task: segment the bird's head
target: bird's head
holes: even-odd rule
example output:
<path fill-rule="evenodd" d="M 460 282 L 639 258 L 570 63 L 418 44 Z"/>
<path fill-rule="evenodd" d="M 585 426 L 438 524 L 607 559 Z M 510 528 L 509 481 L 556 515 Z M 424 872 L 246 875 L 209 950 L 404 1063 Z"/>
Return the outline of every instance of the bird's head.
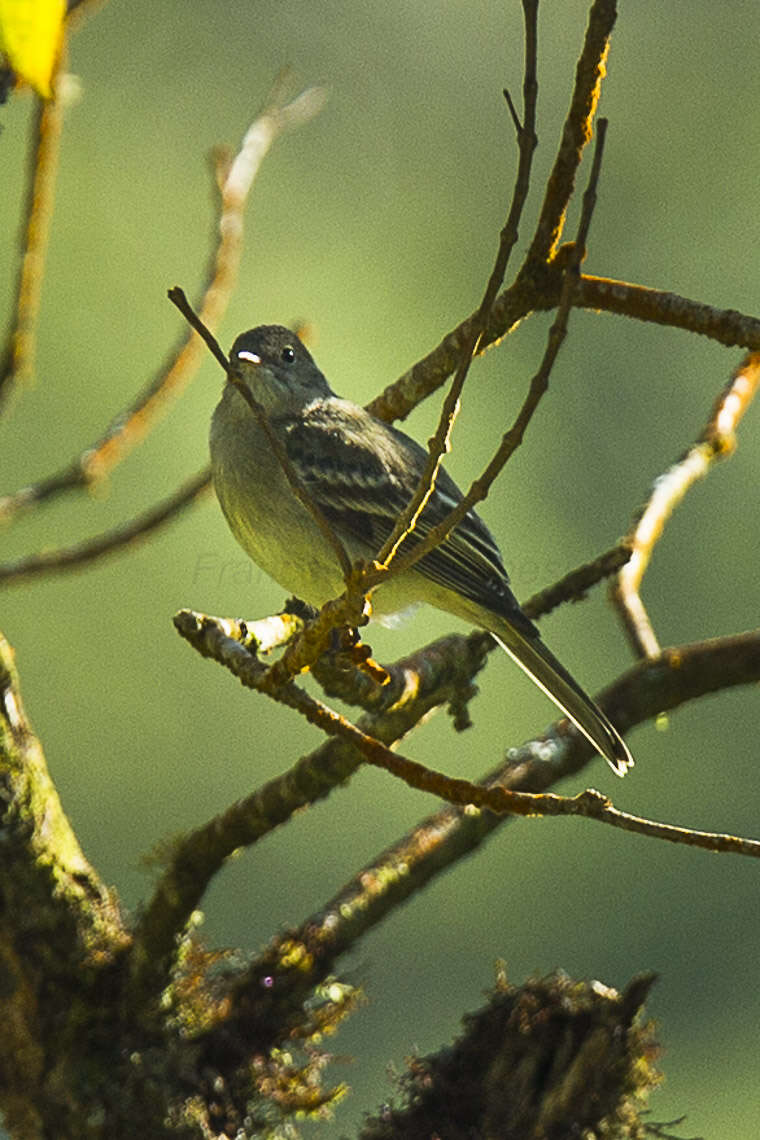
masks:
<path fill-rule="evenodd" d="M 269 414 L 303 407 L 315 399 L 332 395 L 326 379 L 315 363 L 308 350 L 294 333 L 285 327 L 276 325 L 262 325 L 243 333 L 236 338 L 230 353 L 230 368 L 250 389 L 253 396 Z"/>

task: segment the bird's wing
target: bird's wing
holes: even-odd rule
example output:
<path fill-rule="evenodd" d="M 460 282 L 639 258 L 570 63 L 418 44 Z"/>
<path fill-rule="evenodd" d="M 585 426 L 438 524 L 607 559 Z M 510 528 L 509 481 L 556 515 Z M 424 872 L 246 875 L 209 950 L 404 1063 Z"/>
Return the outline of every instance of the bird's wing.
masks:
<path fill-rule="evenodd" d="M 353 539 L 367 558 L 376 555 L 393 528 L 398 517 L 414 493 L 426 461 L 426 451 L 404 433 L 375 419 L 365 410 L 349 402 L 335 398 L 316 401 L 296 417 L 281 417 L 273 422 L 284 443 L 291 462 L 310 494 L 341 537 Z M 428 578 L 515 622 L 529 635 L 536 629 L 522 613 L 509 587 L 507 573 L 490 532 L 474 511 L 470 511 L 444 542 L 420 560 L 416 567 Z M 411 550 L 463 498 L 460 490 L 444 470 L 440 468 L 434 492 L 402 550 Z"/>

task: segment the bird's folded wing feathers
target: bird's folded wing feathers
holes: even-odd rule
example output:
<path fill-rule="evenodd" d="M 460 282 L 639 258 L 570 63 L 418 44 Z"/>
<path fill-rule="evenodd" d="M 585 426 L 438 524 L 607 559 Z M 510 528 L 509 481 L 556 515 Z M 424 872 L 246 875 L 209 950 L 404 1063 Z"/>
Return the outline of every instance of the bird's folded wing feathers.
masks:
<path fill-rule="evenodd" d="M 367 558 L 377 554 L 415 491 L 427 457 L 425 451 L 409 436 L 375 419 L 354 404 L 335 398 L 316 401 L 299 417 L 280 417 L 275 424 L 293 465 L 310 494 L 341 537 L 351 537 Z M 531 635 L 537 632 L 514 600 L 498 548 L 488 530 L 474 511 L 470 511 L 445 541 L 418 562 L 419 571 L 432 580 L 515 622 Z M 412 549 L 462 498 L 460 490 L 444 470 L 440 468 L 434 492 L 402 549 Z"/>

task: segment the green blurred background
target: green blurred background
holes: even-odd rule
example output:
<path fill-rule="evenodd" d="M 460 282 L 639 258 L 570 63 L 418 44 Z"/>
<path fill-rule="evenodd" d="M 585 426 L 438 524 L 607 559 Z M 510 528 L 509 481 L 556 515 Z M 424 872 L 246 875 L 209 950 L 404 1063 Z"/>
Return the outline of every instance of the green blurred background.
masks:
<path fill-rule="evenodd" d="M 256 322 L 307 320 L 315 326 L 314 354 L 337 390 L 363 403 L 436 343 L 481 298 L 512 184 L 517 153 L 500 89 L 520 92 L 523 30 L 518 3 L 334 3 L 111 0 L 71 40 L 70 68 L 82 81 L 83 97 L 67 116 L 34 387 L 24 392 L 0 437 L 3 492 L 40 478 L 78 454 L 154 372 L 182 328 L 165 290 L 179 283 L 193 296 L 202 280 L 212 225 L 206 155 L 215 142 L 239 140 L 280 67 L 291 64 L 299 83 L 326 83 L 330 102 L 315 122 L 278 143 L 254 187 L 240 283 L 220 333 L 223 345 Z M 477 1007 L 501 957 L 512 981 L 556 967 L 622 987 L 639 970 L 661 974 L 648 1009 L 659 1019 L 667 1081 L 651 1103 L 654 1120 L 689 1114 L 682 1134 L 738 1138 L 758 1135 L 758 865 L 669 846 L 579 821 L 545 820 L 513 825 L 369 936 L 344 968 L 366 985 L 370 1000 L 339 1036 L 332 1076 L 354 1087 L 329 1134 L 352 1133 L 361 1115 L 392 1095 L 386 1068 L 416 1049 L 429 1052 L 456 1034 L 460 1012 Z M 319 743 L 318 733 L 200 659 L 175 635 L 170 617 L 181 606 L 251 617 L 278 609 L 282 592 L 246 563 L 210 500 L 141 548 L 89 570 L 4 591 L 0 624 L 16 648 L 26 702 L 67 809 L 89 857 L 132 907 L 150 890 L 140 859 L 161 837 L 199 823 Z M 622 4 L 601 106 L 610 130 L 587 268 L 751 313 L 760 311 L 757 269 L 760 136 L 759 11 L 754 3 L 665 5 Z M 740 353 L 683 334 L 592 313 L 576 313 L 545 404 L 482 512 L 500 541 L 519 596 L 525 596 L 616 541 L 655 477 L 695 438 Z M 346 788 L 230 864 L 205 900 L 208 941 L 254 949 L 328 899 L 355 870 L 436 805 L 377 771 L 363 771 Z M 643 591 L 663 643 L 678 643 L 752 627 L 757 621 L 758 408 L 742 423 L 738 455 L 690 493 L 656 554 Z M 631 736 L 638 767 L 621 785 L 599 760 L 586 777 L 628 810 L 694 827 L 758 835 L 757 691 L 747 689 L 714 697 L 675 715 L 665 733 L 646 725 Z M 61 501 L 4 533 L 4 558 L 93 534 L 161 498 L 206 461 L 207 423 L 220 387 L 219 369 L 209 358 L 189 393 L 98 495 Z M 472 709 L 476 727 L 457 739 L 441 714 L 406 743 L 408 754 L 474 778 L 550 717 L 550 709 L 506 659 L 492 658 Z M 490 454 L 539 359 L 551 317 L 534 318 L 472 370 L 449 468 L 465 484 Z M 539 148 L 521 248 L 525 246 L 559 134 L 585 25 L 586 4 L 565 0 L 541 6 Z M 584 605 L 562 610 L 541 625 L 548 642 L 592 691 L 631 663 L 626 643 L 600 589 Z M 1 110 L 0 285 L 4 315 L 10 312 L 31 100 L 21 96 Z M 452 627 L 449 619 L 423 611 L 400 630 L 372 634 L 376 656 L 387 661 Z M 409 430 L 425 440 L 436 417 L 433 402 L 410 417 Z"/>

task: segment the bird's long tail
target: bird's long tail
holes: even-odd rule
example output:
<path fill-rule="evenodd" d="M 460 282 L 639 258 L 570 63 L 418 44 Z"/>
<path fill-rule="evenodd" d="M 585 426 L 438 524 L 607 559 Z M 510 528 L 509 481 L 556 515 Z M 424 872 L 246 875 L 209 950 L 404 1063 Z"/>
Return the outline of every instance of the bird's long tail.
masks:
<path fill-rule="evenodd" d="M 605 759 L 616 774 L 622 777 L 635 762 L 627 746 L 607 716 L 584 691 L 538 636 L 524 634 L 505 622 L 497 632 L 490 631 L 498 643 L 576 726 Z"/>

